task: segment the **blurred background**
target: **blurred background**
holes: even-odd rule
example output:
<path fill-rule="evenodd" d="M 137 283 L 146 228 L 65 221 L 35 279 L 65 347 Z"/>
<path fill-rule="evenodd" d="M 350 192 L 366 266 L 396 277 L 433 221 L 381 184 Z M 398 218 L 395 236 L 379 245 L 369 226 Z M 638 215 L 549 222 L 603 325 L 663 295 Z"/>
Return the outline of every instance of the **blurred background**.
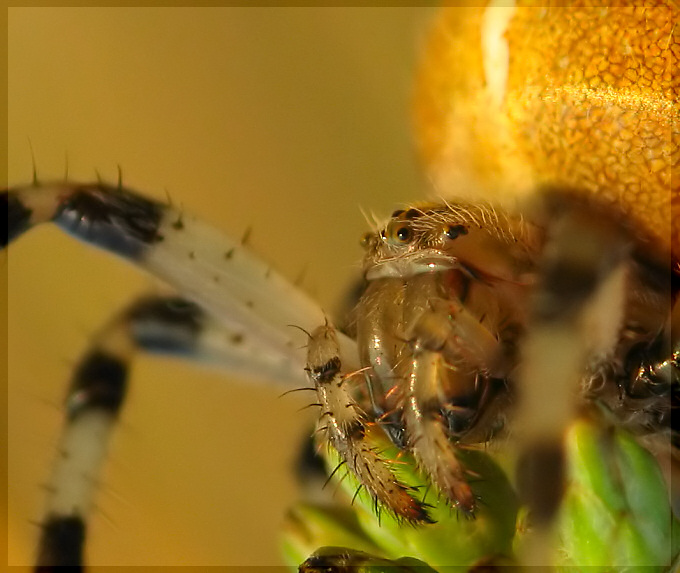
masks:
<path fill-rule="evenodd" d="M 433 10 L 429 8 L 62 9 L 13 7 L 8 14 L 9 184 L 22 184 L 32 177 L 32 153 L 40 179 L 62 178 L 67 167 L 72 180 L 115 179 L 120 165 L 125 184 L 158 199 L 172 201 L 236 237 L 252 226 L 251 247 L 292 281 L 304 273 L 302 286 L 332 313 L 360 268 L 360 236 L 368 227 L 361 210 L 384 218 L 396 207 L 425 195 L 411 144 L 410 97 L 415 64 Z M 279 398 L 282 389 L 156 358 L 141 357 L 133 366 L 129 399 L 113 442 L 92 521 L 87 553 L 92 564 L 280 565 L 277 534 L 286 509 L 298 498 L 291 467 L 299 445 L 311 427 L 310 413 L 297 411 L 307 402 L 294 396 Z M 8 274 L 8 391 L 9 564 L 26 565 L 33 559 L 47 480 L 61 422 L 61 404 L 70 370 L 91 335 L 109 316 L 136 295 L 160 288 L 153 280 L 125 264 L 72 241 L 47 226 L 22 237 L 3 258 Z"/>

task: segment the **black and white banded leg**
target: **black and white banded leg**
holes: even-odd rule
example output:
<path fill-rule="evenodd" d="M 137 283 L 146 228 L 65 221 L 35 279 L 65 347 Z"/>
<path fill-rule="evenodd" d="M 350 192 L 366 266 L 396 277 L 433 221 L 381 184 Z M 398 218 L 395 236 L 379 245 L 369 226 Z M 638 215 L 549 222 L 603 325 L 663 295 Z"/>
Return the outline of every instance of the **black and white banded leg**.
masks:
<path fill-rule="evenodd" d="M 667 319 L 674 298 L 670 270 L 662 256 L 654 262 L 641 250 L 640 237 L 609 212 L 596 206 L 583 204 L 559 193 L 546 194 L 543 214 L 548 235 L 545 249 L 539 264 L 539 282 L 532 299 L 530 322 L 521 350 L 523 360 L 517 375 L 517 401 L 515 433 L 519 446 L 518 477 L 519 493 L 529 509 L 533 532 L 529 537 L 522 557 L 524 565 L 543 566 L 552 564 L 555 556 L 550 554 L 552 529 L 568 479 L 564 443 L 567 428 L 579 416 L 589 417 L 599 408 L 616 412 L 620 419 L 626 419 L 621 410 L 629 408 L 631 412 L 640 406 L 629 403 L 632 397 L 619 381 L 619 377 L 629 371 L 629 349 L 642 342 L 649 343 L 656 338 Z M 666 389 L 670 405 L 670 379 Z M 672 356 L 669 342 L 665 357 Z M 588 402 L 578 401 L 579 396 L 589 398 Z"/>
<path fill-rule="evenodd" d="M 149 296 L 138 300 L 116 316 L 98 332 L 73 374 L 65 403 L 65 421 L 52 474 L 47 488 L 48 496 L 38 552 L 37 569 L 44 572 L 55 566 L 82 566 L 88 516 L 91 512 L 98 487 L 98 477 L 107 455 L 108 443 L 126 396 L 130 363 L 137 351 L 162 354 L 215 366 L 221 366 L 251 374 L 252 364 L 239 349 L 240 340 L 238 334 L 229 332 L 194 303 L 177 296 Z"/>
<path fill-rule="evenodd" d="M 36 184 L 4 191 L 0 197 L 0 205 L 7 211 L 8 229 L 4 247 L 35 225 L 51 222 L 79 240 L 122 257 L 162 280 L 183 296 L 195 302 L 229 330 L 242 333 L 244 339 L 260 346 L 264 351 L 259 358 L 288 372 L 301 372 L 305 365 L 304 336 L 290 324 L 310 331 L 325 321 L 325 313 L 313 300 L 249 251 L 242 241 L 235 240 L 195 218 L 171 206 L 147 198 L 121 185 L 114 186 L 102 183 L 82 184 L 63 182 Z M 348 357 L 356 354 L 354 341 L 339 333 L 338 341 Z"/>
<path fill-rule="evenodd" d="M 0 194 L 0 203 L 7 213 L 8 229 L 3 248 L 35 225 L 51 222 L 78 239 L 122 257 L 168 283 L 181 297 L 153 297 L 140 300 L 104 327 L 75 372 L 66 404 L 67 418 L 49 488 L 49 496 L 39 552 L 38 569 L 44 570 L 61 565 L 81 567 L 85 529 L 109 437 L 125 395 L 128 363 L 136 350 L 166 353 L 216 365 L 232 371 L 297 387 L 304 383 L 304 339 L 294 325 L 311 330 L 326 319 L 323 311 L 308 297 L 247 250 L 242 241 L 236 241 L 170 206 L 148 199 L 128 189 L 100 183 L 85 185 L 67 183 L 38 184 L 10 189 Z M 338 332 L 337 337 L 349 368 L 357 368 L 355 343 Z"/>

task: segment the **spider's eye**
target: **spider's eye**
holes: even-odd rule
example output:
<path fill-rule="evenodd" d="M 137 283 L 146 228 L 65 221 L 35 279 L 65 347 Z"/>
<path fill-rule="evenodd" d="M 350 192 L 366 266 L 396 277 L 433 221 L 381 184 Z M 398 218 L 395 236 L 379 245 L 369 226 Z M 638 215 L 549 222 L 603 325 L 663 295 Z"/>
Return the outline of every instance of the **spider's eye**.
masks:
<path fill-rule="evenodd" d="M 413 235 L 411 229 L 407 226 L 401 226 L 396 228 L 393 232 L 393 236 L 397 243 L 404 243 L 402 244 L 408 243 L 411 239 Z"/>
<path fill-rule="evenodd" d="M 381 231 L 381 238 L 390 245 L 401 246 L 405 245 L 411 242 L 413 238 L 413 231 L 409 226 L 400 221 L 395 221 L 388 225 L 387 228 Z"/>
<path fill-rule="evenodd" d="M 365 250 L 370 244 L 373 234 L 369 232 L 367 232 L 361 237 L 360 242 L 360 244 Z"/>
<path fill-rule="evenodd" d="M 450 225 L 444 228 L 444 233 L 448 239 L 453 240 L 457 238 L 461 235 L 467 235 L 468 231 L 467 227 L 463 225 Z"/>

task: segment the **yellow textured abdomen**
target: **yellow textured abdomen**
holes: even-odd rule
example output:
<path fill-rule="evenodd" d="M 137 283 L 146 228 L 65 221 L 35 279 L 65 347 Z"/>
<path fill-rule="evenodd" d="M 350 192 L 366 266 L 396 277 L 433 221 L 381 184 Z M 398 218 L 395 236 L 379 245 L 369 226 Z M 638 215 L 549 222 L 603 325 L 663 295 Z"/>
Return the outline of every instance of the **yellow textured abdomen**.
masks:
<path fill-rule="evenodd" d="M 439 195 L 506 202 L 514 201 L 544 184 L 565 186 L 612 203 L 632 220 L 643 239 L 651 240 L 661 254 L 672 250 L 675 262 L 680 258 L 680 187 L 678 183 L 679 131 L 678 87 L 680 74 L 673 68 L 680 55 L 677 3 L 668 1 L 637 7 L 618 5 L 587 7 L 585 2 L 575 2 L 569 7 L 522 2 L 515 8 L 486 7 L 454 8 L 443 11 L 429 40 L 416 94 L 416 115 L 420 152 Z"/>

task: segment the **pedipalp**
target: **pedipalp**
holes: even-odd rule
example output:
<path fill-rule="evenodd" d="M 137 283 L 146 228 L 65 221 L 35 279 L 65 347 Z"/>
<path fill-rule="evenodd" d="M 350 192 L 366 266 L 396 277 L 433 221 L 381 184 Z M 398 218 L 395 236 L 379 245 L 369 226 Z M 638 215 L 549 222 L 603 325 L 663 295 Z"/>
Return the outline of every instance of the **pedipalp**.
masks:
<path fill-rule="evenodd" d="M 400 519 L 415 523 L 427 523 L 431 522 L 424 504 L 415 498 L 411 489 L 399 481 L 388 459 L 379 453 L 374 434 L 382 432 L 379 426 L 372 422 L 345 386 L 346 379 L 354 374 L 345 372 L 335 329 L 327 324 L 316 329 L 311 333 L 307 346 L 308 356 L 307 370 L 310 380 L 315 386 L 322 409 L 320 424 L 323 438 L 335 448 L 349 471 L 355 475 L 361 486 L 365 487 L 371 496 Z"/>

